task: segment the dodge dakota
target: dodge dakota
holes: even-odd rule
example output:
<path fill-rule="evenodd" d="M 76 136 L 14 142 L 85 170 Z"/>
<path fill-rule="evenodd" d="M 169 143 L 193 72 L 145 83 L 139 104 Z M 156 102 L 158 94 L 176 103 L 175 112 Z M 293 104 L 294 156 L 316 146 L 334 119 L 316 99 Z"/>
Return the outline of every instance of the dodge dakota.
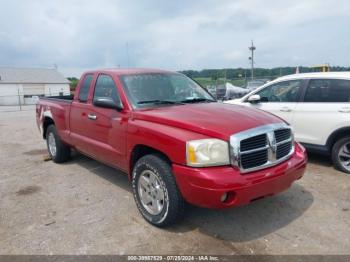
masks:
<path fill-rule="evenodd" d="M 304 148 L 294 141 L 291 128 L 285 121 L 269 113 L 238 105 L 230 105 L 217 102 L 206 90 L 189 78 L 179 73 L 150 69 L 111 69 L 90 71 L 83 74 L 73 96 L 41 97 L 36 106 L 36 117 L 38 126 L 47 144 L 49 154 L 54 162 L 59 163 L 69 160 L 72 149 L 120 170 L 127 174 L 131 182 L 134 198 L 138 209 L 146 221 L 160 228 L 175 223 L 183 217 L 185 203 L 208 208 L 226 208 L 246 204 L 261 198 L 274 195 L 289 188 L 294 181 L 302 178 L 307 162 L 307 158 Z"/>

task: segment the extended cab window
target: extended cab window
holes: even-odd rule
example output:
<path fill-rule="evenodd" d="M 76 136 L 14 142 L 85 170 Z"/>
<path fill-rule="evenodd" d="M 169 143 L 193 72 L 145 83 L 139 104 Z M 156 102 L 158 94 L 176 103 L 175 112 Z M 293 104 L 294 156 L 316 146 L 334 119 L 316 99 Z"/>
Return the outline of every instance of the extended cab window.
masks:
<path fill-rule="evenodd" d="M 299 80 L 293 80 L 289 81 L 285 81 L 270 85 L 254 94 L 260 95 L 261 101 L 262 102 L 297 102 L 299 91 L 301 87 L 301 81 Z"/>
<path fill-rule="evenodd" d="M 89 74 L 84 77 L 82 85 L 79 92 L 79 97 L 78 97 L 80 102 L 86 102 L 88 97 L 88 94 L 92 79 L 93 79 L 93 75 L 91 74 Z"/>
<path fill-rule="evenodd" d="M 111 77 L 107 75 L 99 75 L 97 79 L 94 92 L 94 100 L 98 98 L 107 98 L 105 97 L 111 98 L 116 102 L 120 102 L 120 98 L 118 93 L 117 88 L 112 77 Z"/>
<path fill-rule="evenodd" d="M 304 102 L 324 102 L 328 103 L 333 102 L 350 102 L 350 80 L 326 79 L 315 79 L 310 81 L 308 87 L 305 94 Z"/>

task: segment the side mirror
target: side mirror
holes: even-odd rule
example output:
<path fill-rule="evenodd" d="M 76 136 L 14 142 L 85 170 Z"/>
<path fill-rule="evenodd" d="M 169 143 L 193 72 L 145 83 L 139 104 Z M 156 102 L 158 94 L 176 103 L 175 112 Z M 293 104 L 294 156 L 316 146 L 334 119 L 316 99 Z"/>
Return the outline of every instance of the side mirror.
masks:
<path fill-rule="evenodd" d="M 256 95 L 251 95 L 247 100 L 248 102 L 253 103 L 258 103 L 262 100 L 261 99 L 260 95 L 254 94 Z"/>
<path fill-rule="evenodd" d="M 117 102 L 112 99 L 113 98 L 107 97 L 100 97 L 93 100 L 93 104 L 98 107 L 107 108 L 115 109 L 119 111 L 121 111 L 123 109 L 123 105 L 122 105 L 121 101 Z"/>

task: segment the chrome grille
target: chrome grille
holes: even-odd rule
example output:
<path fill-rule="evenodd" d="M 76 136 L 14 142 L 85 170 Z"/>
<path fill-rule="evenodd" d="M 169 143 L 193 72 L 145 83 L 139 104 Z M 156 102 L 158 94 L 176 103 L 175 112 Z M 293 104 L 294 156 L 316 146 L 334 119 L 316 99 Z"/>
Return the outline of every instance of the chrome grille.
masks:
<path fill-rule="evenodd" d="M 288 155 L 291 150 L 292 146 L 292 143 L 291 142 L 288 142 L 281 144 L 277 146 L 276 157 L 278 159 L 282 158 L 287 155 Z"/>
<path fill-rule="evenodd" d="M 278 143 L 285 140 L 289 139 L 291 136 L 291 130 L 289 129 L 278 129 L 280 130 L 275 130 L 274 132 L 276 140 L 277 144 Z"/>
<path fill-rule="evenodd" d="M 287 159 L 294 151 L 294 145 L 293 136 L 290 127 L 286 124 L 280 123 L 278 124 L 273 124 L 267 125 L 241 132 L 231 136 L 230 140 L 231 156 L 231 161 L 232 165 L 238 167 L 242 173 L 245 173 L 275 165 Z"/>
<path fill-rule="evenodd" d="M 244 154 L 241 157 L 241 166 L 245 169 L 253 168 L 257 166 L 257 165 L 261 165 L 265 164 L 268 160 L 268 153 L 266 149 L 260 151 Z"/>
<path fill-rule="evenodd" d="M 240 150 L 243 151 L 247 151 L 258 148 L 261 147 L 259 148 L 266 146 L 267 141 L 267 137 L 266 134 L 262 134 L 262 135 L 255 136 L 241 141 L 240 146 Z"/>

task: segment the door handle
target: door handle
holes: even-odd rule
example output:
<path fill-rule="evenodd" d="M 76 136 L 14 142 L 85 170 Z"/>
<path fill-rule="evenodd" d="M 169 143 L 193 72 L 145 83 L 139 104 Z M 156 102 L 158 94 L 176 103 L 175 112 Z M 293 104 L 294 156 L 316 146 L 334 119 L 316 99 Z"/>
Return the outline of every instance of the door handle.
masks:
<path fill-rule="evenodd" d="M 344 113 L 350 113 L 350 107 L 345 107 L 340 109 L 337 111 Z"/>
<path fill-rule="evenodd" d="M 97 118 L 97 116 L 90 113 L 88 114 L 88 118 L 92 120 L 96 120 Z"/>
<path fill-rule="evenodd" d="M 293 110 L 287 107 L 283 107 L 279 109 L 281 110 L 279 111 L 286 112 L 290 112 Z"/>

